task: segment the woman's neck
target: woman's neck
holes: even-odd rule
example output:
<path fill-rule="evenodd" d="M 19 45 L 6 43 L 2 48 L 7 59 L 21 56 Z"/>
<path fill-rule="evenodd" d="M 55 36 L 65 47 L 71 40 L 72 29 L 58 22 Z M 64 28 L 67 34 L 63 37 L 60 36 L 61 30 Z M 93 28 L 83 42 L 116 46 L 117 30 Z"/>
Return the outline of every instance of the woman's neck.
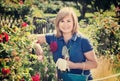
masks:
<path fill-rule="evenodd" d="M 67 34 L 69 33 L 65 34 L 63 34 L 64 40 L 66 43 L 72 38 L 72 33 Z"/>

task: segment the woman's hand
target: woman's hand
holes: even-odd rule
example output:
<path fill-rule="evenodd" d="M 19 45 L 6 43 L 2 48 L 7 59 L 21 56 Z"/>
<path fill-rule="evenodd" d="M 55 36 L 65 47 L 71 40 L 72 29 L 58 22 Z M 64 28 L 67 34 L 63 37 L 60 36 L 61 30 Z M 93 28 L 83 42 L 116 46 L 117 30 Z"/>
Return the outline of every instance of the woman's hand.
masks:
<path fill-rule="evenodd" d="M 34 44 L 35 53 L 38 55 L 42 55 L 43 53 L 43 52 L 42 48 L 39 44 L 35 43 Z"/>
<path fill-rule="evenodd" d="M 39 34 L 35 37 L 37 38 L 36 44 L 37 43 L 41 44 L 46 43 L 46 39 L 44 34 Z"/>
<path fill-rule="evenodd" d="M 58 68 L 59 69 L 62 71 L 64 71 L 68 70 L 69 71 L 71 69 L 77 69 L 76 63 L 72 62 L 72 61 L 60 58 L 59 58 L 56 63 L 56 65 Z M 81 62 L 81 64 L 82 64 L 82 63 Z M 82 68 L 82 65 L 81 66 Z"/>
<path fill-rule="evenodd" d="M 44 58 L 43 53 L 42 47 L 37 43 L 34 43 L 34 47 L 35 53 L 38 57 L 39 62 L 40 61 L 43 61 Z"/>
<path fill-rule="evenodd" d="M 66 71 L 68 69 L 69 71 L 69 67 L 67 61 L 67 60 L 60 58 L 59 58 L 56 63 L 56 65 L 58 68 L 59 69 L 62 71 Z"/>
<path fill-rule="evenodd" d="M 38 61 L 42 62 L 44 60 L 44 56 L 42 55 L 38 55 L 37 60 L 38 58 Z"/>

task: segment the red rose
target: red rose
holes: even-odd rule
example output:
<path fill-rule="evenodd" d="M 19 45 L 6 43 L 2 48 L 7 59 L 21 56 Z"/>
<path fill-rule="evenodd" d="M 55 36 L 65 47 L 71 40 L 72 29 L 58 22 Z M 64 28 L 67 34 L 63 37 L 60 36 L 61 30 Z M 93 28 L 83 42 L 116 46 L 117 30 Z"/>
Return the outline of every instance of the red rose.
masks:
<path fill-rule="evenodd" d="M 40 75 L 37 73 L 36 75 L 32 76 L 32 81 L 40 81 Z"/>
<path fill-rule="evenodd" d="M 55 42 L 51 42 L 50 45 L 50 49 L 53 53 L 54 52 L 56 51 L 58 47 L 57 42 L 53 41 Z"/>
<path fill-rule="evenodd" d="M 8 42 L 9 38 L 9 35 L 5 32 L 4 32 L 0 34 L 0 42 Z"/>
<path fill-rule="evenodd" d="M 2 33 L 3 37 L 3 42 L 8 42 L 9 38 L 9 35 L 5 32 Z"/>
<path fill-rule="evenodd" d="M 2 68 L 2 74 L 6 75 L 10 73 L 10 69 L 8 68 Z"/>
<path fill-rule="evenodd" d="M 22 27 L 27 27 L 29 25 L 27 23 L 23 22 L 22 25 Z"/>

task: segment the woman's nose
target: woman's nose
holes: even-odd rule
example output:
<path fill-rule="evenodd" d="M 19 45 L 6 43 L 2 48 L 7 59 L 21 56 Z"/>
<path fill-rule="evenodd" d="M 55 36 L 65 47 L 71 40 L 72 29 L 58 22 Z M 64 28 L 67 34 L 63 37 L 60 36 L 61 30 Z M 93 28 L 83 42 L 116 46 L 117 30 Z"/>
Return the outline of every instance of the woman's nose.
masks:
<path fill-rule="evenodd" d="M 67 22 L 63 22 L 65 23 L 63 24 L 67 26 L 69 24 Z"/>

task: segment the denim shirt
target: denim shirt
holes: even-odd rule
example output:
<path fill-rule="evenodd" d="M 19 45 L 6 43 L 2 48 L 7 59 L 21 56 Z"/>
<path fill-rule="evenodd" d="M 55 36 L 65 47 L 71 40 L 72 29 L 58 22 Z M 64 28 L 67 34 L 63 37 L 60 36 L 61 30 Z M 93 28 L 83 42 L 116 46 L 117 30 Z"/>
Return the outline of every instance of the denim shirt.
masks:
<path fill-rule="evenodd" d="M 88 39 L 79 34 L 75 33 L 76 34 L 73 34 L 72 38 L 67 42 L 69 43 L 65 43 L 64 38 L 62 36 L 57 38 L 54 34 L 46 34 L 45 38 L 46 36 L 46 42 L 50 45 L 52 42 L 56 42 L 58 47 L 56 50 L 57 51 L 52 52 L 53 54 L 53 59 L 55 63 L 58 59 L 59 58 L 63 58 L 62 54 L 62 50 L 63 46 L 66 46 L 69 50 L 69 60 L 76 63 L 81 63 L 86 61 L 86 59 L 84 53 L 89 51 L 93 50 L 93 48 Z M 78 69 L 70 69 L 70 73 L 81 74 L 82 72 L 82 70 Z M 91 74 L 90 73 L 90 71 L 88 70 L 84 70 L 84 74 L 87 75 Z M 58 69 L 58 79 L 60 76 L 60 72 Z M 92 78 L 90 75 L 88 79 L 91 80 Z"/>

